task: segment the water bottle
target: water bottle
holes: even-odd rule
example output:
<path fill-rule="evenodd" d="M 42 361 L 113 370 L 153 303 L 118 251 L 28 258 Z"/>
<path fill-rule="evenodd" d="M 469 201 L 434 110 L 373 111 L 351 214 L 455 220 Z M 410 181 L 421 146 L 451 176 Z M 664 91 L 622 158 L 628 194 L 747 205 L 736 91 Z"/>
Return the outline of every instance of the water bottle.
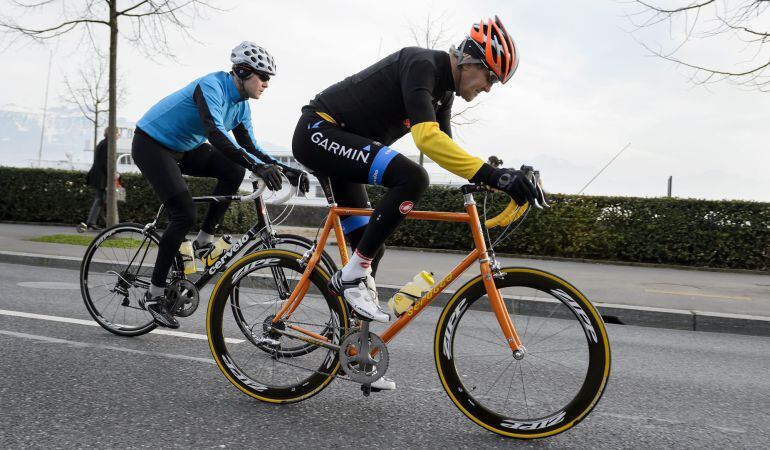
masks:
<path fill-rule="evenodd" d="M 388 302 L 389 309 L 394 312 L 397 317 L 403 315 L 425 292 L 429 291 L 434 284 L 433 272 L 422 271 L 414 276 L 412 280 L 399 290 Z"/>
<path fill-rule="evenodd" d="M 216 263 L 216 262 L 231 246 L 231 239 L 230 235 L 224 235 L 216 241 L 213 246 L 209 253 L 204 257 L 204 261 L 208 267 L 210 266 Z"/>
<path fill-rule="evenodd" d="M 196 268 L 194 255 L 192 243 L 190 240 L 186 240 L 180 245 L 179 252 L 181 255 L 184 266 L 184 273 L 188 275 L 196 272 L 197 268 Z"/>

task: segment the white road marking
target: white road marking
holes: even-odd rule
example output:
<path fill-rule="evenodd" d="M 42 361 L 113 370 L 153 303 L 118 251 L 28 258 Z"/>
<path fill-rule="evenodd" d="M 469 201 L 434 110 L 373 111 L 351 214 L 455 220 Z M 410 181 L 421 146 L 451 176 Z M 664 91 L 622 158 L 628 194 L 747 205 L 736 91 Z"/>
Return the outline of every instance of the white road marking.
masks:
<path fill-rule="evenodd" d="M 95 321 L 55 316 L 15 311 L 5 310 L 0 310 L 0 315 L 28 318 L 74 324 L 90 326 L 100 326 Z M 208 340 L 206 335 L 159 329 L 154 329 L 151 333 L 155 334 L 201 340 Z M 228 343 L 238 344 L 246 341 L 239 339 L 227 338 L 224 340 Z"/>
<path fill-rule="evenodd" d="M 16 284 L 21 287 L 40 289 L 63 290 L 80 290 L 80 285 L 76 283 L 56 282 L 20 282 Z"/>
<path fill-rule="evenodd" d="M 22 333 L 4 330 L 0 330 L 0 335 L 5 335 L 14 337 L 34 340 L 57 344 L 63 344 L 80 348 L 91 348 L 111 350 L 142 355 L 153 356 L 157 356 L 167 358 L 202 362 L 210 364 L 215 364 L 213 359 L 193 357 L 184 355 L 138 350 L 112 346 L 76 341 L 62 339 L 45 336 Z"/>

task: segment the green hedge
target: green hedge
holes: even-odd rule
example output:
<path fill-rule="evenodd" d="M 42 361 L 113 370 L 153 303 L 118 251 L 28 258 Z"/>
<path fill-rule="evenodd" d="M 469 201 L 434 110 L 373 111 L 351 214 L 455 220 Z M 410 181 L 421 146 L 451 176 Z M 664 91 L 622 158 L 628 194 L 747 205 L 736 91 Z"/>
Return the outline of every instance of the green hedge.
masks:
<path fill-rule="evenodd" d="M 40 222 L 45 223 L 76 224 L 86 219 L 95 195 L 95 190 L 85 184 L 85 173 L 78 171 L 68 171 L 49 169 L 35 169 L 0 167 L 0 188 L 4 194 L 0 199 L 0 221 Z M 122 174 L 122 180 L 127 192 L 127 201 L 119 204 L 119 213 L 121 221 L 147 222 L 156 214 L 160 201 L 150 186 L 140 174 Z M 255 222 L 254 204 L 239 204 L 228 211 L 223 226 L 224 231 L 232 232 L 244 230 Z M 189 177 L 186 180 L 193 195 L 210 195 L 215 185 L 215 179 Z M 198 220 L 202 219 L 205 205 L 199 205 Z"/>
<path fill-rule="evenodd" d="M 770 266 L 770 204 L 744 201 L 712 201 L 688 199 L 555 195 L 549 197 L 552 208 L 545 210 L 533 209 L 513 235 L 495 248 L 497 252 L 528 255 L 667 264 L 721 268 L 767 270 Z M 407 220 L 387 242 L 392 245 L 448 249 L 467 249 L 471 247 L 470 232 L 465 224 Z M 415 206 L 422 210 L 463 211 L 463 201 L 458 189 L 431 185 L 428 194 Z M 502 210 L 508 200 L 503 194 L 488 197 L 489 217 Z M 369 189 L 373 204 L 382 195 L 383 189 Z M 479 212 L 483 212 L 483 195 L 476 195 Z"/>
<path fill-rule="evenodd" d="M 496 247 L 496 251 L 517 254 L 742 269 L 767 270 L 770 265 L 770 204 L 744 201 L 712 201 L 684 199 L 552 195 L 550 199 L 553 207 L 545 211 L 533 210 L 511 238 Z M 85 173 L 45 169 L 24 169 L 0 167 L 0 220 L 76 224 L 86 217 L 94 196 L 94 190 L 84 185 Z M 388 245 L 445 249 L 469 249 L 472 243 L 467 225 L 407 220 L 389 240 Z M 123 174 L 128 201 L 119 205 L 121 220 L 147 222 L 155 213 L 160 202 L 140 174 Z M 456 188 L 432 186 L 416 207 L 425 210 L 463 211 L 462 197 Z M 222 228 L 229 233 L 243 231 L 255 222 L 253 204 L 239 204 L 230 208 Z M 294 225 L 317 226 L 325 210 L 308 208 L 292 216 L 307 223 L 286 222 Z M 209 195 L 213 189 L 214 179 L 188 178 L 188 183 L 194 195 Z M 508 199 L 499 194 L 489 197 L 490 216 L 502 209 Z M 368 189 L 374 205 L 382 195 L 383 190 L 377 187 Z M 478 208 L 482 211 L 483 196 L 477 195 Z"/>

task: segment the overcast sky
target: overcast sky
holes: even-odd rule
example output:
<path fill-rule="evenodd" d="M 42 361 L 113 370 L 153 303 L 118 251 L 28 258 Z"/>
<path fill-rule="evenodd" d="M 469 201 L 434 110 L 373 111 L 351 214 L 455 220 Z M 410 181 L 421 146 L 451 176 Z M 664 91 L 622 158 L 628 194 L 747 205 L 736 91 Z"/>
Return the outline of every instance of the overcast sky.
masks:
<path fill-rule="evenodd" d="M 261 100 L 251 102 L 256 138 L 288 148 L 300 108 L 317 92 L 402 47 L 413 44 L 408 23 L 420 23 L 432 9 L 434 15 L 447 10 L 446 32 L 456 44 L 468 31 L 472 22 L 498 13 L 514 38 L 523 56 L 516 75 L 506 86 L 496 85 L 473 112 L 481 121 L 456 131 L 460 144 L 477 156 L 499 155 L 509 167 L 527 163 L 540 169 L 549 191 L 575 193 L 628 142 L 631 147 L 584 192 L 588 194 L 650 196 L 665 195 L 667 177 L 673 175 L 676 196 L 716 199 L 731 198 L 770 201 L 770 125 L 770 95 L 723 84 L 696 86 L 689 81 L 687 71 L 649 54 L 628 32 L 632 27 L 623 15 L 630 7 L 622 2 L 605 0 L 515 1 L 508 0 L 442 1 L 281 1 L 222 1 L 228 12 L 209 11 L 206 18 L 195 22 L 191 33 L 202 43 L 198 44 L 171 30 L 170 43 L 178 61 L 152 61 L 121 40 L 118 64 L 129 95 L 120 108 L 119 115 L 135 122 L 156 101 L 205 73 L 229 69 L 229 52 L 240 40 L 251 40 L 269 50 L 277 60 L 278 72 Z M 40 45 L 17 45 L 0 53 L 0 106 L 11 103 L 34 109 L 42 108 L 48 50 Z M 56 44 L 50 103 L 61 103 L 63 74 L 74 73 L 89 55 L 75 33 Z M 696 42 L 684 53 L 700 62 L 717 60 L 733 50 L 729 43 L 704 45 Z M 678 35 L 661 26 L 638 37 L 668 47 Z M 50 7 L 38 15 L 29 15 L 29 23 L 58 23 L 60 10 Z M 409 135 L 393 146 L 407 155 L 417 153 Z M 458 97 L 455 110 L 466 104 Z"/>

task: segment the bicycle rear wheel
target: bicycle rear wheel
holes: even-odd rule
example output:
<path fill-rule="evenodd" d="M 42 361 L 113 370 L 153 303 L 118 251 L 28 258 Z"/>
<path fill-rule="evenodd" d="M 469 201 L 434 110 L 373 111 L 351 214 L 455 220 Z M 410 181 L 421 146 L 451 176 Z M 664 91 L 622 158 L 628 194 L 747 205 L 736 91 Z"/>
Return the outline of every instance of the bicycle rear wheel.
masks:
<path fill-rule="evenodd" d="M 140 306 L 139 299 L 149 286 L 158 248 L 159 236 L 153 232 L 146 232 L 143 225 L 135 223 L 121 223 L 102 231 L 87 248 L 80 268 L 80 281 L 81 293 L 88 312 L 100 326 L 115 334 L 123 336 L 135 336 L 147 333 L 154 329 L 156 325 L 149 313 Z M 182 273 L 181 263 L 176 257 L 172 263 L 172 272 Z"/>
<path fill-rule="evenodd" d="M 574 287 L 554 275 L 534 269 L 520 268 L 504 268 L 504 279 L 494 279 L 525 349 L 524 359 L 518 360 L 514 358 L 491 308 L 481 277 L 477 277 L 458 290 L 444 309 L 437 325 L 434 350 L 437 368 L 443 387 L 455 405 L 468 417 L 480 426 L 504 436 L 526 439 L 545 437 L 563 432 L 583 420 L 598 402 L 606 386 L 610 371 L 610 348 L 604 323 L 593 305 Z"/>
<path fill-rule="evenodd" d="M 297 402 L 315 395 L 331 382 L 340 369 L 337 352 L 308 342 L 311 336 L 326 336 L 331 344 L 338 345 L 348 326 L 348 316 L 344 301 L 327 289 L 329 274 L 318 266 L 311 274 L 309 289 L 290 318 L 274 324 L 272 320 L 302 277 L 305 268 L 299 265 L 301 254 L 280 249 L 269 249 L 252 253 L 233 263 L 224 273 L 214 288 L 206 317 L 207 333 L 212 354 L 219 368 L 232 384 L 248 395 L 262 401 L 277 403 Z M 272 331 L 273 327 L 292 332 L 304 339 L 297 339 Z M 315 350 L 309 352 L 308 345 L 312 345 Z M 303 330 L 311 334 L 304 334 L 296 329 Z"/>

